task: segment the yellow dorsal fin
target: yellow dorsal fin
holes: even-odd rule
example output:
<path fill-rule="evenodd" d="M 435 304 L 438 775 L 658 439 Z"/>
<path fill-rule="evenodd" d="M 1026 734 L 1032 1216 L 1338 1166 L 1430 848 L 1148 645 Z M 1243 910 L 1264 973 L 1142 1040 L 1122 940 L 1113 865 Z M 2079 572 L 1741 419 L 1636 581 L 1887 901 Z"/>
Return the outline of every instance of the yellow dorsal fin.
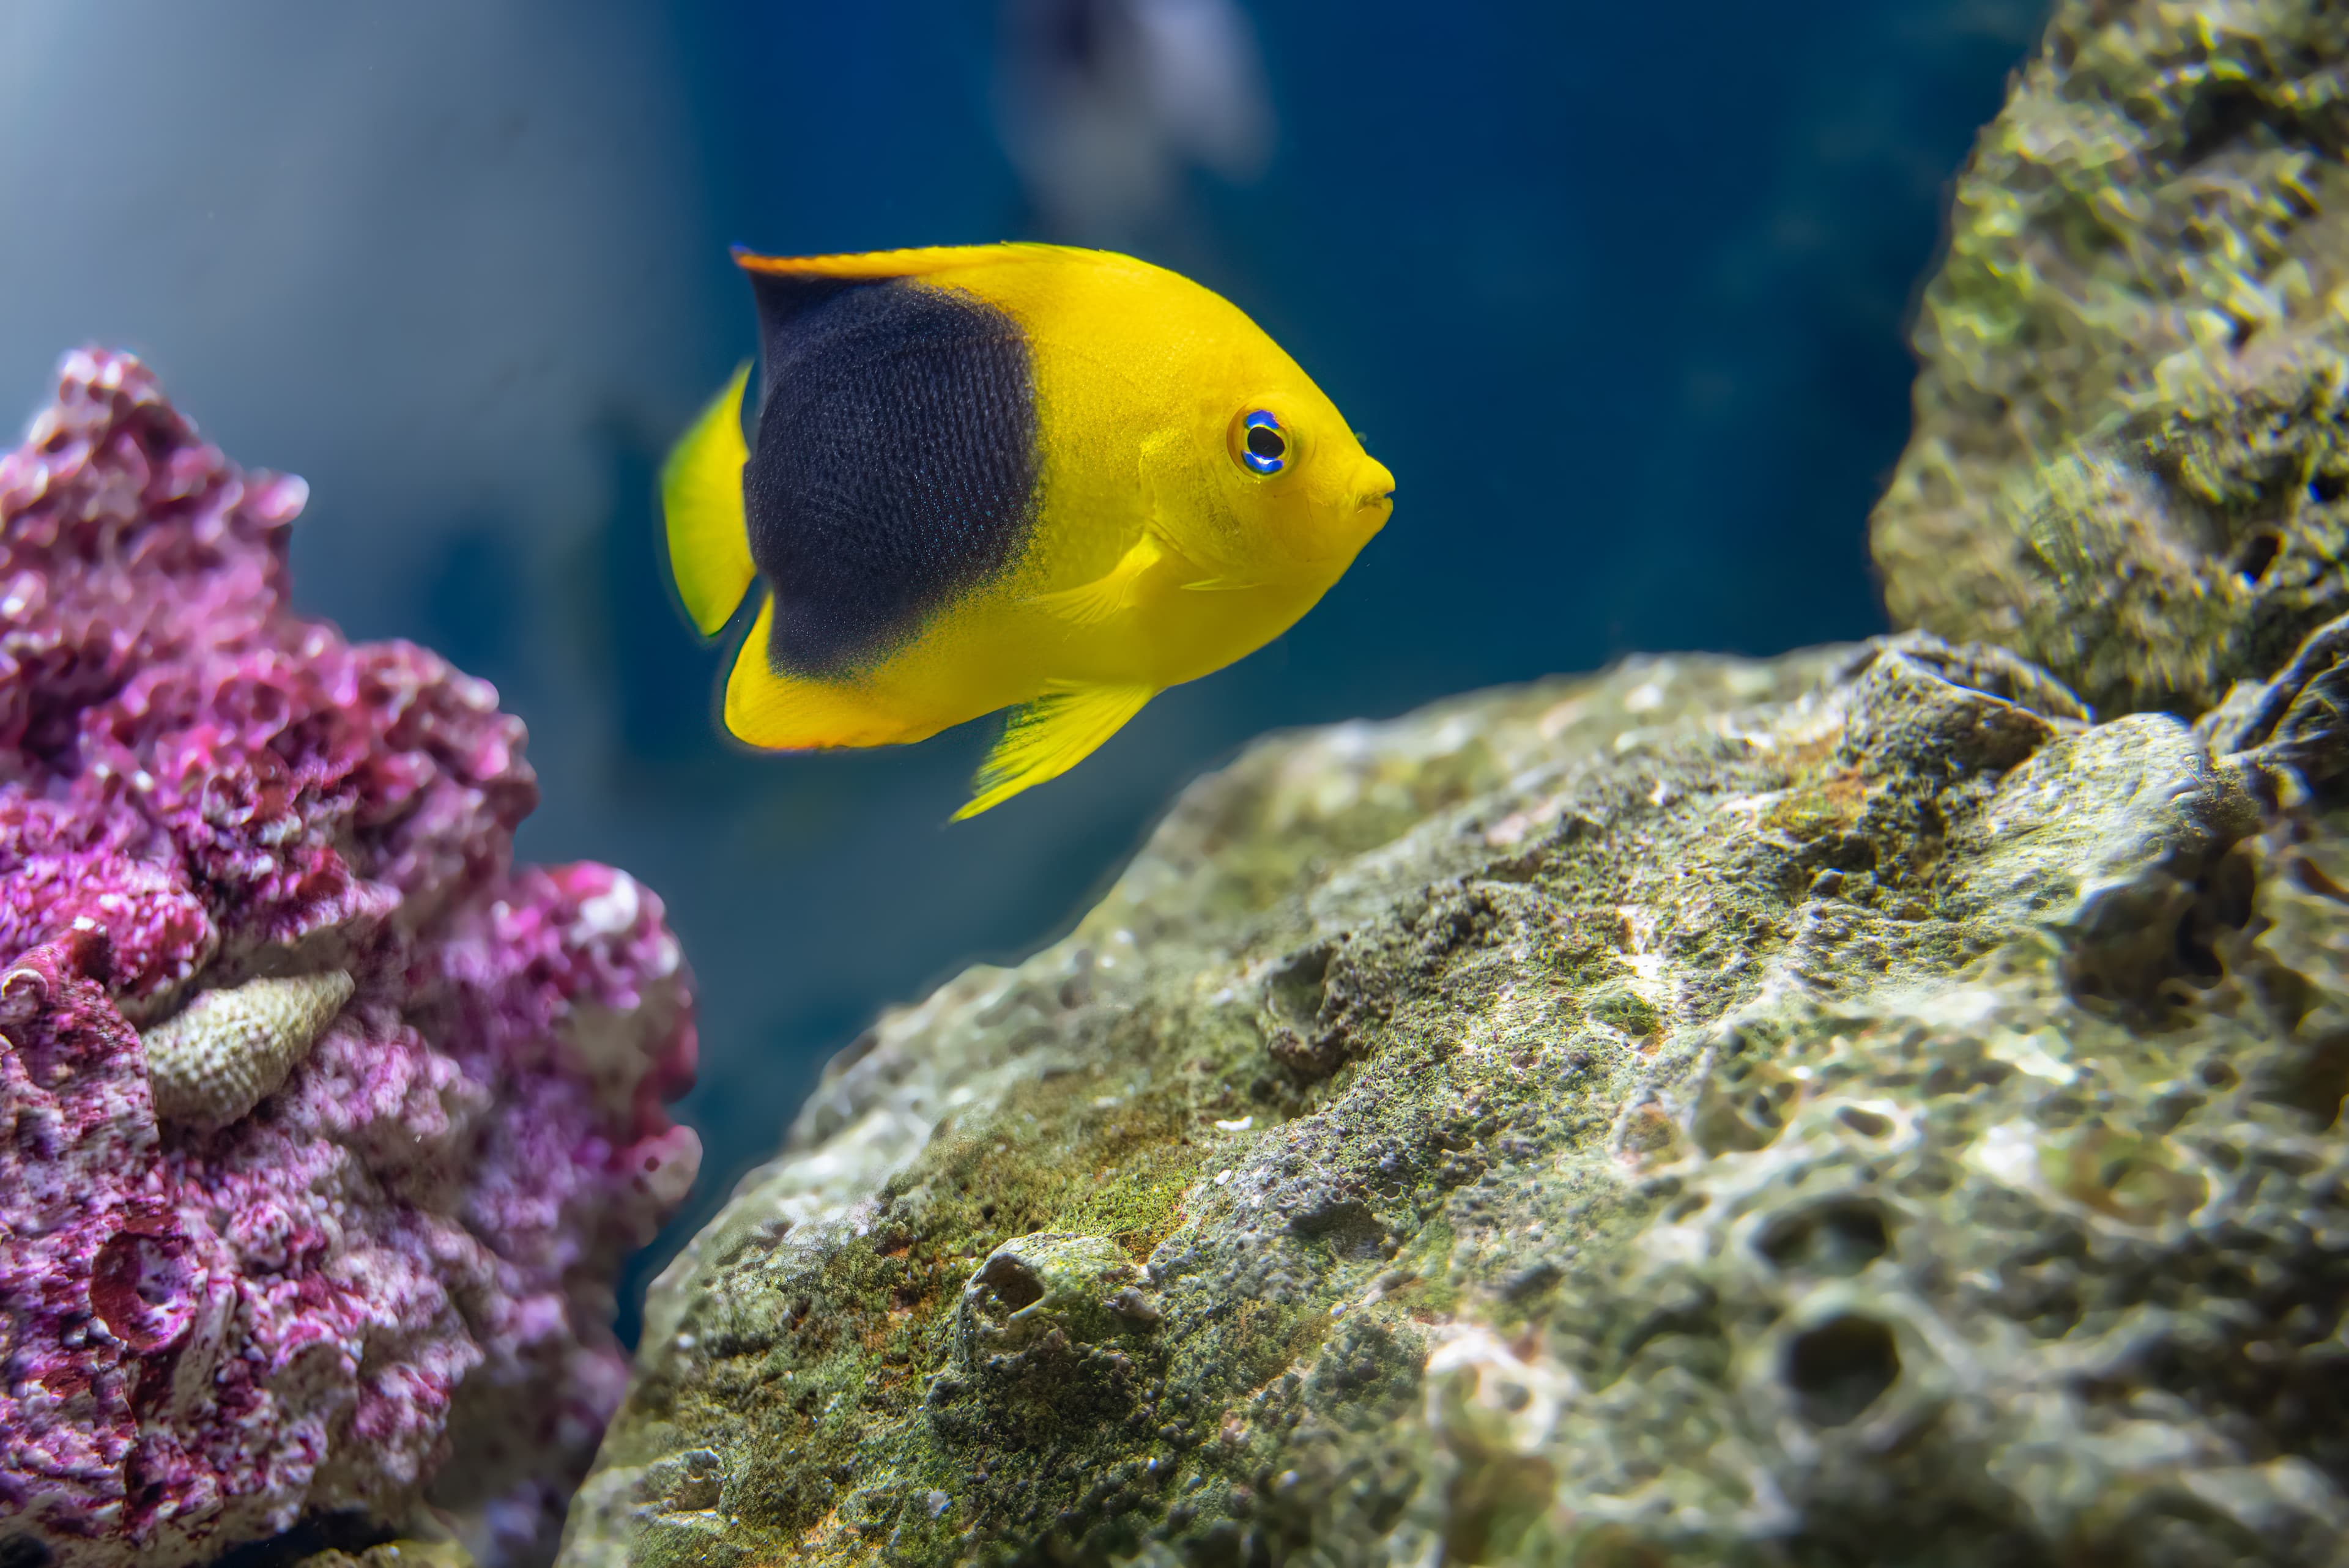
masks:
<path fill-rule="evenodd" d="M 974 797 L 954 815 L 957 821 L 968 819 L 1037 784 L 1059 776 L 1091 754 L 1135 715 L 1157 692 L 1149 686 L 1079 686 L 1057 684 L 1012 714 L 1005 734 L 989 754 L 976 778 Z"/>
<path fill-rule="evenodd" d="M 727 729 L 740 739 L 765 749 L 804 749 L 874 746 L 919 741 L 945 727 L 945 723 L 930 713 L 911 710 L 888 696 L 859 686 L 804 678 L 775 672 L 768 661 L 774 601 L 766 597 L 729 676 L 724 709 Z"/>
<path fill-rule="evenodd" d="M 865 253 L 799 257 L 765 256 L 736 247 L 732 257 L 744 271 L 789 277 L 874 280 L 927 275 L 969 266 L 997 264 L 1017 257 L 1055 257 L 1071 261 L 1133 265 L 1132 260 L 1115 253 L 1030 242 L 1007 242 L 972 245 L 909 248 Z"/>
<path fill-rule="evenodd" d="M 703 636 L 714 635 L 730 619 L 750 588 L 756 571 L 749 548 L 741 485 L 747 450 L 741 428 L 741 404 L 750 366 L 746 361 L 674 449 L 662 468 L 660 484 L 671 570 L 686 610 Z"/>

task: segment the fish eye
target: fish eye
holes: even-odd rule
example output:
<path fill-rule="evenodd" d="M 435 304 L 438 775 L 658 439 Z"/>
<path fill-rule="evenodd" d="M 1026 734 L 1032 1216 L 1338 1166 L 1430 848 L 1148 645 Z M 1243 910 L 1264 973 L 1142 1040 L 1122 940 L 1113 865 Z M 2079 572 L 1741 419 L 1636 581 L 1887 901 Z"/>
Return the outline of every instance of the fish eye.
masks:
<path fill-rule="evenodd" d="M 1235 426 L 1235 455 L 1245 467 L 1258 475 L 1269 475 L 1281 472 L 1288 459 L 1290 438 L 1273 413 L 1257 408 L 1244 413 Z"/>

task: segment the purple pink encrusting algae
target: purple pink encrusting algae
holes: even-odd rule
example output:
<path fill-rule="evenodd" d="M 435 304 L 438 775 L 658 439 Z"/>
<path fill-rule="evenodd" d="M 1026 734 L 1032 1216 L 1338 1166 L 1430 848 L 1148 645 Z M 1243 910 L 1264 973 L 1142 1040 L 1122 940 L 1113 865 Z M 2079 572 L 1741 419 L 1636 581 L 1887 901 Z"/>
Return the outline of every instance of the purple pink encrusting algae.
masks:
<path fill-rule="evenodd" d="M 697 1168 L 698 1143 L 662 1109 L 691 1082 L 695 1047 L 688 976 L 653 894 L 602 865 L 514 868 L 510 836 L 537 799 L 519 721 L 498 711 L 493 690 L 407 642 L 357 645 L 287 607 L 286 531 L 307 496 L 300 480 L 237 469 L 171 407 L 137 359 L 88 350 L 63 360 L 57 398 L 0 463 L 0 1560 L 177 1568 L 316 1518 L 355 1513 L 395 1526 L 429 1501 L 488 1563 L 541 1560 L 623 1387 L 626 1361 L 610 1329 L 616 1269 L 677 1205 Z M 219 1119 L 158 1120 L 146 1054 L 195 998 L 308 975 L 324 1000 L 265 1078 L 274 1091 L 223 1103 Z M 219 1057 L 267 1035 L 202 1034 L 210 1005 L 176 1030 Z"/>

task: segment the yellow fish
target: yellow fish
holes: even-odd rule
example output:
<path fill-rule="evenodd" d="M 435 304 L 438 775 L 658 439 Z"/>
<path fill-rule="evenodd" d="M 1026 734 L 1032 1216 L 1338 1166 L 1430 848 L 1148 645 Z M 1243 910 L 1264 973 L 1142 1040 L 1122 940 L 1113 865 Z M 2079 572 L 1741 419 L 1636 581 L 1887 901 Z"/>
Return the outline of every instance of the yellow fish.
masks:
<path fill-rule="evenodd" d="M 907 744 L 998 709 L 1017 708 L 957 819 L 972 816 L 1081 761 L 1164 688 L 1216 671 L 1283 633 L 1322 596 L 1389 517 L 1393 481 L 1305 373 L 1235 305 L 1179 274 L 1115 253 L 1021 242 L 792 259 L 735 253 L 754 288 L 761 334 L 760 407 L 747 443 L 740 418 L 747 363 L 678 445 L 661 475 L 670 562 L 686 609 L 705 635 L 716 635 L 759 582 L 764 597 L 727 682 L 724 718 L 733 735 L 765 748 Z"/>

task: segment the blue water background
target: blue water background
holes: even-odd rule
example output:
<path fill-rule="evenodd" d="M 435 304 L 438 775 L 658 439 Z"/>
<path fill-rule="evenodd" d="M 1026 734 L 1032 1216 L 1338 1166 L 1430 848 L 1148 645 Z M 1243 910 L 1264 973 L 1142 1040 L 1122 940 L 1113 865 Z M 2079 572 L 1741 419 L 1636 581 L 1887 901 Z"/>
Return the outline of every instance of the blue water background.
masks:
<path fill-rule="evenodd" d="M 1257 317 L 1315 376 L 1400 479 L 1395 520 L 1314 614 L 1268 651 L 1160 700 L 1083 768 L 968 825 L 945 826 L 994 727 L 978 725 L 916 748 L 801 759 L 747 756 L 718 739 L 710 700 L 723 656 L 692 638 L 667 590 L 649 486 L 661 449 L 752 342 L 749 304 L 725 245 L 800 253 L 1014 237 L 1033 221 L 990 116 L 992 11 L 969 0 L 813 6 L 727 0 L 438 0 L 347 8 L 277 0 L 147 5 L 143 27 L 67 0 L 30 0 L 0 20 L 0 396 L 30 409 L 60 348 L 96 338 L 145 352 L 185 407 L 239 460 L 305 474 L 315 497 L 294 549 L 298 602 L 361 637 L 415 637 L 491 679 L 530 726 L 547 803 L 521 836 L 524 856 L 616 862 L 662 893 L 702 985 L 702 1082 L 681 1109 L 708 1141 L 706 1177 L 670 1247 L 778 1138 L 823 1060 L 875 1015 L 974 959 L 1011 960 L 1067 927 L 1182 784 L 1268 728 L 1397 713 L 1441 695 L 1665 648 L 1765 653 L 1879 629 L 1863 522 L 1908 428 L 1907 316 L 1939 237 L 1947 186 L 2039 20 L 2032 0 L 1696 0 L 1676 6 L 1259 0 L 1257 19 L 1278 137 L 1260 180 L 1190 179 L 1163 251 Z"/>

